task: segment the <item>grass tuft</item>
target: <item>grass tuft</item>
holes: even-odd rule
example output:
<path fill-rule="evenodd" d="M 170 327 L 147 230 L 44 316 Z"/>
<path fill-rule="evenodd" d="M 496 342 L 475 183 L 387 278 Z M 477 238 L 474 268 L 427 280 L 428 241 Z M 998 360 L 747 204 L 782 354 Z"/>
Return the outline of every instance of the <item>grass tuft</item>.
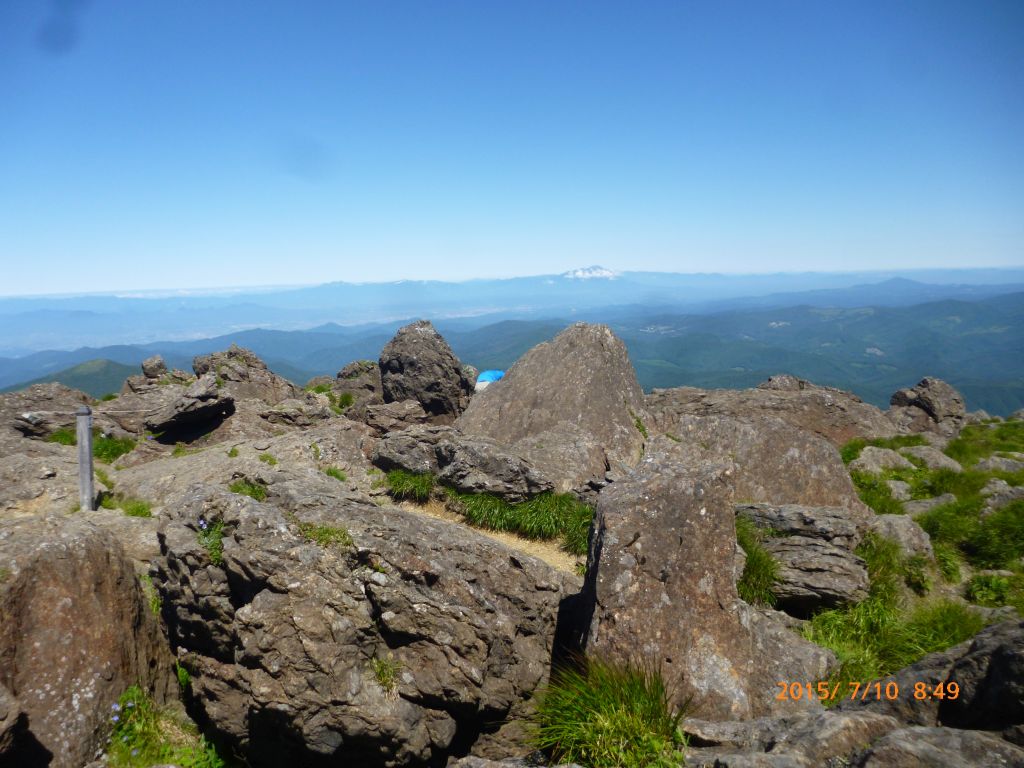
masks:
<path fill-rule="evenodd" d="M 926 445 L 927 441 L 920 435 L 901 435 L 889 438 L 878 438 L 872 439 L 856 438 L 844 444 L 840 451 L 843 462 L 848 464 L 858 458 L 865 447 L 870 446 L 895 450 L 902 447 Z"/>
<path fill-rule="evenodd" d="M 114 494 L 107 493 L 102 495 L 100 502 L 100 506 L 105 509 L 121 509 L 125 515 L 133 517 L 146 518 L 152 518 L 151 504 L 145 500 Z"/>
<path fill-rule="evenodd" d="M 112 708 L 111 720 L 113 727 L 107 754 L 109 765 L 115 768 L 145 768 L 157 764 L 173 764 L 182 768 L 224 768 L 225 764 L 214 747 L 198 734 L 191 723 L 181 721 L 157 708 L 150 697 L 137 686 L 131 686 Z"/>
<path fill-rule="evenodd" d="M 426 473 L 419 474 L 397 469 L 388 472 L 386 476 L 386 484 L 392 496 L 398 499 L 408 499 L 423 503 L 430 499 L 435 483 L 433 475 Z"/>
<path fill-rule="evenodd" d="M 310 523 L 298 523 L 298 527 L 301 534 L 305 539 L 324 547 L 335 545 L 346 547 L 354 547 L 354 541 L 348 530 L 344 527 Z"/>
<path fill-rule="evenodd" d="M 241 478 L 229 484 L 229 490 L 234 493 L 248 496 L 258 501 L 264 501 L 268 495 L 266 489 L 263 485 Z"/>
<path fill-rule="evenodd" d="M 162 607 L 162 599 L 153 582 L 150 574 L 143 574 L 139 577 L 143 593 L 146 598 L 151 611 L 155 616 L 160 616 Z"/>
<path fill-rule="evenodd" d="M 533 724 L 533 739 L 536 746 L 550 755 L 553 762 L 576 762 L 592 768 L 675 768 L 683 762 L 686 742 L 678 726 L 685 709 L 673 709 L 666 685 L 658 671 L 633 664 L 618 665 L 594 659 L 587 659 L 580 662 L 580 668 L 568 667 L 555 671 L 546 687 L 539 693 Z"/>
<path fill-rule="evenodd" d="M 275 466 L 278 464 L 278 460 L 270 453 L 266 452 L 259 455 L 258 460 L 271 466 Z"/>
<path fill-rule="evenodd" d="M 129 437 L 119 438 L 99 435 L 94 437 L 92 451 L 95 458 L 102 462 L 109 464 L 114 462 L 117 458 L 130 452 L 136 447 L 136 441 Z"/>
<path fill-rule="evenodd" d="M 61 428 L 56 430 L 46 437 L 46 442 L 52 442 L 67 446 L 73 446 L 77 445 L 77 437 L 76 430 L 72 428 Z"/>
<path fill-rule="evenodd" d="M 902 503 L 892 497 L 891 492 L 883 476 L 853 470 L 851 477 L 855 488 L 861 500 L 870 508 L 878 514 L 904 514 Z"/>
<path fill-rule="evenodd" d="M 1024 452 L 1024 421 L 1010 421 L 991 425 L 968 425 L 963 428 L 957 438 L 950 442 L 944 452 L 966 467 L 972 466 L 982 459 L 1001 452 Z"/>
<path fill-rule="evenodd" d="M 227 451 L 227 456 L 230 458 L 235 458 L 239 456 L 239 451 L 237 446 L 233 446 L 232 448 Z"/>
<path fill-rule="evenodd" d="M 756 525 L 747 517 L 739 516 L 736 519 L 736 529 L 737 541 L 746 554 L 746 559 L 743 572 L 737 583 L 737 588 L 740 596 L 747 604 L 762 606 L 774 606 L 777 599 L 773 589 L 779 577 L 779 565 L 762 544 L 762 534 Z"/>
<path fill-rule="evenodd" d="M 330 466 L 323 470 L 325 474 L 341 482 L 347 482 L 347 475 L 339 467 Z"/>
<path fill-rule="evenodd" d="M 199 529 L 197 533 L 197 539 L 199 543 L 206 551 L 212 564 L 218 566 L 223 564 L 223 539 L 225 534 L 223 521 L 219 520 L 210 522 L 201 518 L 199 522 Z"/>
<path fill-rule="evenodd" d="M 375 679 L 388 695 L 393 697 L 397 694 L 398 676 L 402 668 L 402 664 L 389 655 L 389 658 L 373 658 L 372 665 Z"/>

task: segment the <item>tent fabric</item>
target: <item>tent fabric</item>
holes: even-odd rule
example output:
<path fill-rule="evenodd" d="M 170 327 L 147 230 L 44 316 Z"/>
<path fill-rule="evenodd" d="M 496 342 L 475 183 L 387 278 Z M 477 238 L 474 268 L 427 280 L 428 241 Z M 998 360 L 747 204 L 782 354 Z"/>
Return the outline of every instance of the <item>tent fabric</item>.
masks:
<path fill-rule="evenodd" d="M 490 383 L 500 380 L 504 375 L 504 371 L 498 370 L 485 370 L 478 375 L 477 379 L 477 383 L 481 383 L 485 382 Z"/>

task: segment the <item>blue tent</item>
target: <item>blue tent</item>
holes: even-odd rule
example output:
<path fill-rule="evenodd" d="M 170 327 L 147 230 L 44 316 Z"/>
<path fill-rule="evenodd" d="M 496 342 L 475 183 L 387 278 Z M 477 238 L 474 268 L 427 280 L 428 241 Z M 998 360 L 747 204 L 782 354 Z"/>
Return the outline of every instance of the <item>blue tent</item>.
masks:
<path fill-rule="evenodd" d="M 478 374 L 477 383 L 491 383 L 502 379 L 504 375 L 504 371 L 498 370 L 486 370 Z"/>

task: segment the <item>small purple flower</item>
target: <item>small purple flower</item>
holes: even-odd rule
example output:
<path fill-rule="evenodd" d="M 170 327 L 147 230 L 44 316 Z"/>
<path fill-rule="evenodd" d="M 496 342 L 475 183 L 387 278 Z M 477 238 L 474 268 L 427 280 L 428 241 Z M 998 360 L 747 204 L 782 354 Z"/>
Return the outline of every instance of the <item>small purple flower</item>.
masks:
<path fill-rule="evenodd" d="M 120 704 L 118 703 L 113 703 L 111 709 L 115 712 L 119 712 L 121 708 Z"/>
<path fill-rule="evenodd" d="M 200 518 L 198 522 L 199 528 L 203 530 L 207 529 L 208 525 L 207 521 L 203 518 Z"/>
<path fill-rule="evenodd" d="M 125 704 L 126 708 L 132 708 L 135 706 L 135 702 L 134 701 L 130 701 Z"/>
<path fill-rule="evenodd" d="M 136 748 L 131 750 L 131 756 L 137 756 L 139 752 L 139 750 L 140 749 Z"/>
<path fill-rule="evenodd" d="M 120 720 L 119 715 L 116 714 L 111 717 L 111 721 L 115 723 L 116 723 Z"/>

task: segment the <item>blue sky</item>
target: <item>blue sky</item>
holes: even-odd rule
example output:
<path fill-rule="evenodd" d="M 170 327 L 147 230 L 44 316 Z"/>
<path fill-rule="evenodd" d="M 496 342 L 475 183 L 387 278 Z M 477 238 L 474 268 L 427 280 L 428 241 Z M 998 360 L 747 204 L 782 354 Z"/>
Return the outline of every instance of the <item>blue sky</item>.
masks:
<path fill-rule="evenodd" d="M 1024 2 L 1002 2 L 616 2 L 486 1 L 347 2 L 2 0 L 0 21 L 0 294 L 433 278 L 448 279 L 546 273 L 597 263 L 616 269 L 741 272 L 1024 265 Z"/>

